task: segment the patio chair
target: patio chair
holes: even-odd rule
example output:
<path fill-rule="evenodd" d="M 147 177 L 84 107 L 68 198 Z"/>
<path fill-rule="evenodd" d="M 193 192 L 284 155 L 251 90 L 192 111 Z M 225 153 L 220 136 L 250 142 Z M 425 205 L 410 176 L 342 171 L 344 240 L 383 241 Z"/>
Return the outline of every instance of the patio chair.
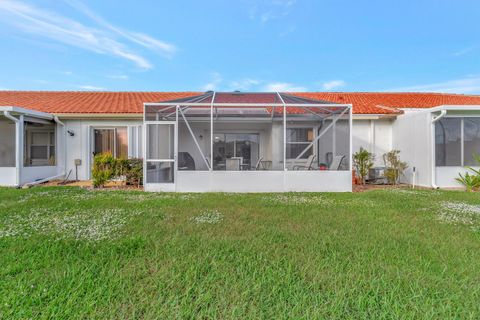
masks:
<path fill-rule="evenodd" d="M 293 170 L 312 170 L 312 165 L 315 158 L 315 155 L 310 155 L 307 159 L 305 165 L 295 165 L 293 166 Z"/>
<path fill-rule="evenodd" d="M 329 170 L 338 171 L 342 162 L 345 157 L 344 155 L 337 155 L 335 156 L 334 156 L 331 163 L 329 167 Z"/>
<path fill-rule="evenodd" d="M 258 159 L 254 168 L 255 171 L 256 169 L 256 171 L 260 169 L 261 162 L 263 159 L 263 157 L 259 157 L 259 159 Z"/>

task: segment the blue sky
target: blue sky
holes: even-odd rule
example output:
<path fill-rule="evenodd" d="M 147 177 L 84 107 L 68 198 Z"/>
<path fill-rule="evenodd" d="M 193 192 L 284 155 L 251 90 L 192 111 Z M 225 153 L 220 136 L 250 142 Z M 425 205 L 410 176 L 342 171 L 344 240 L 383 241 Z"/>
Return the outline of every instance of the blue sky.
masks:
<path fill-rule="evenodd" d="M 0 0 L 0 89 L 37 90 L 86 90 L 179 91 L 202 90 L 283 91 L 424 91 L 480 94 L 480 1 L 408 0 L 399 1 L 271 0 L 202 1 L 92 0 Z"/>

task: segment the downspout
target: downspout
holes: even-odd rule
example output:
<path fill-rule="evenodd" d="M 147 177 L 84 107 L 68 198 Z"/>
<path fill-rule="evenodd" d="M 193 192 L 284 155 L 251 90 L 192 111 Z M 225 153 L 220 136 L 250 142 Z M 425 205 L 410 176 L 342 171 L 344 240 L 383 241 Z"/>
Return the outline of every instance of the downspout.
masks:
<path fill-rule="evenodd" d="M 435 123 L 441 119 L 447 114 L 447 110 L 441 110 L 440 114 L 432 119 L 431 124 L 431 184 L 432 188 L 436 189 L 440 188 L 436 185 L 436 171 L 435 150 Z"/>
<path fill-rule="evenodd" d="M 20 186 L 21 168 L 21 153 L 20 146 L 21 148 L 20 131 L 20 120 L 11 115 L 9 111 L 4 111 L 4 116 L 9 119 L 13 121 L 15 124 L 15 139 L 16 141 L 15 146 L 15 150 L 16 182 L 16 186 L 18 187 Z"/>

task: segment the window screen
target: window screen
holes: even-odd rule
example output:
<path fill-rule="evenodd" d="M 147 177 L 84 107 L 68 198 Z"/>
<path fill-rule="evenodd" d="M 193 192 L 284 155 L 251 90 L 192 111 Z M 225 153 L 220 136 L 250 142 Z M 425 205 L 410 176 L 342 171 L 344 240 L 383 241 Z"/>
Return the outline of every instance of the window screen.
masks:
<path fill-rule="evenodd" d="M 286 155 L 287 159 L 294 159 L 298 157 L 309 144 L 313 141 L 314 137 L 313 128 L 287 128 L 287 134 Z M 313 145 L 300 157 L 304 159 L 308 158 L 313 152 Z"/>
<path fill-rule="evenodd" d="M 462 166 L 461 159 L 461 118 L 443 118 L 435 123 L 435 146 L 436 166 Z"/>
<path fill-rule="evenodd" d="M 480 155 L 480 118 L 464 118 L 464 165 L 469 166 L 479 166 L 480 164 L 478 164 L 473 155 Z"/>

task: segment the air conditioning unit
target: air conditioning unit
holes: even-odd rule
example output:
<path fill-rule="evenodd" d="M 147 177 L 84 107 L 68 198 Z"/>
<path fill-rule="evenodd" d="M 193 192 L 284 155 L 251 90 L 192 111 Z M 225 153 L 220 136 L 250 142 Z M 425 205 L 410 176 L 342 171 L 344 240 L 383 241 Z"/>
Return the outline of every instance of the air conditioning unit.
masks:
<path fill-rule="evenodd" d="M 385 176 L 385 172 L 386 168 L 384 167 L 374 167 L 369 170 L 368 180 L 370 183 L 379 184 L 385 184 L 387 183 L 387 179 Z"/>

